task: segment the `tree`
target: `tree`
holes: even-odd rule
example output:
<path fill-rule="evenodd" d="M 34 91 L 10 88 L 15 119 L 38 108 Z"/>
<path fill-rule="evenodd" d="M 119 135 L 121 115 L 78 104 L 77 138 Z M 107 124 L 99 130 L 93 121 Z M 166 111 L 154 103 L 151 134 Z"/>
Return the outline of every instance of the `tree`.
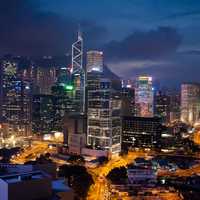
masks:
<path fill-rule="evenodd" d="M 112 183 L 116 184 L 126 180 L 127 178 L 127 171 L 125 167 L 119 167 L 118 169 L 118 167 L 113 169 L 108 173 L 107 177 Z"/>
<path fill-rule="evenodd" d="M 0 161 L 2 163 L 9 163 L 12 156 L 15 155 L 21 151 L 21 148 L 17 147 L 13 148 L 9 149 L 5 148 L 0 149 L 0 157 L 2 157 L 2 159 Z"/>
<path fill-rule="evenodd" d="M 83 157 L 79 155 L 72 155 L 72 157 L 71 155 L 67 161 L 72 164 L 75 165 L 84 165 L 85 164 L 85 160 L 84 157 Z"/>
<path fill-rule="evenodd" d="M 91 175 L 88 173 L 84 173 L 86 174 L 81 174 L 73 177 L 72 182 L 72 187 L 79 198 L 80 197 L 85 198 L 87 195 L 90 185 L 92 185 L 93 184 L 93 180 Z"/>
<path fill-rule="evenodd" d="M 87 170 L 84 166 L 76 165 L 64 165 L 59 168 L 59 176 L 64 176 L 68 181 L 68 185 L 73 188 L 73 189 L 78 197 L 79 198 L 85 198 L 87 195 L 88 190 L 91 184 L 93 184 L 93 180 L 91 175 L 87 172 Z"/>

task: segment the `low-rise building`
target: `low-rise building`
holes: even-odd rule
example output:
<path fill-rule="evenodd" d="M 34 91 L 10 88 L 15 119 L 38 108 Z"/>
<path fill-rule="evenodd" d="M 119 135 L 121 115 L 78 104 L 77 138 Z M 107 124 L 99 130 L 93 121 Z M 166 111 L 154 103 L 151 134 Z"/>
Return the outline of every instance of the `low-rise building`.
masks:
<path fill-rule="evenodd" d="M 133 165 L 129 166 L 127 170 L 128 178 L 130 184 L 139 185 L 146 185 L 156 183 L 157 178 L 156 171 L 151 162 L 152 161 L 140 161 L 136 163 Z"/>
<path fill-rule="evenodd" d="M 43 199 L 47 199 L 51 197 L 52 196 L 51 181 L 50 176 L 47 175 L 40 171 L 33 171 L 33 172 L 14 174 L 1 176 L 0 179 L 0 199 L 3 200 L 25 200 L 29 199 L 30 200 Z"/>
<path fill-rule="evenodd" d="M 43 164 L 37 165 L 19 165 L 5 164 L 1 164 L 0 167 L 6 173 L 1 173 L 4 174 L 0 176 L 0 200 L 39 200 L 43 199 L 54 200 L 60 200 L 64 199 L 73 200 L 74 198 L 74 193 L 72 189 L 68 187 L 67 182 L 63 179 L 56 179 L 54 164 L 42 165 Z"/>

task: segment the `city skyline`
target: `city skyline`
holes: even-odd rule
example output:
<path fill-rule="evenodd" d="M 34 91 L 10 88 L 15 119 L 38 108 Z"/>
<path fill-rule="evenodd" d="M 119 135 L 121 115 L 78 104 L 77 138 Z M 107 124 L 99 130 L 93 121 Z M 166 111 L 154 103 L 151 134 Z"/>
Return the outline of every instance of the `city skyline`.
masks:
<path fill-rule="evenodd" d="M 135 200 L 199 200 L 200 188 L 200 82 L 199 76 L 200 70 L 200 44 L 199 33 L 200 3 L 191 0 L 60 0 L 3 0 L 0 4 L 0 155 L 0 200 Z"/>
<path fill-rule="evenodd" d="M 198 82 L 198 73 L 193 72 L 199 72 L 198 67 L 200 63 L 199 54 L 199 50 L 200 42 L 198 37 L 199 31 L 199 26 L 198 21 L 199 17 L 200 3 L 194 1 L 182 1 L 178 0 L 171 2 L 163 0 L 141 1 L 136 0 L 130 1 L 104 1 L 98 2 L 89 0 L 82 2 L 80 0 L 72 1 L 60 1 L 58 4 L 53 1 L 38 0 L 36 1 L 28 0 L 12 1 L 2 1 L 1 12 L 1 23 L 3 28 L 0 37 L 1 41 L 0 55 L 8 53 L 19 55 L 63 55 L 70 52 L 70 45 L 75 39 L 79 24 L 84 34 L 84 44 L 85 50 L 100 50 L 104 51 L 105 59 L 105 63 L 109 65 L 112 70 L 122 77 L 131 78 L 145 73 L 153 77 L 154 80 L 159 81 L 164 85 L 168 84 L 174 87 L 179 87 L 180 83 L 184 81 L 193 81 Z"/>

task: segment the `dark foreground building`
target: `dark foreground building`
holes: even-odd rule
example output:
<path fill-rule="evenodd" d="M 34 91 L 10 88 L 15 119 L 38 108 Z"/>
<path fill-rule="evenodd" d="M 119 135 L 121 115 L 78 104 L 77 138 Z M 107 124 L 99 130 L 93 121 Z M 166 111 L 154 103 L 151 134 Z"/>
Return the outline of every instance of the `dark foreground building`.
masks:
<path fill-rule="evenodd" d="M 161 136 L 162 128 L 162 126 L 160 122 L 160 118 L 154 117 L 150 118 L 125 116 L 123 117 L 122 118 L 122 150 L 127 150 L 130 148 L 134 147 L 149 148 L 153 148 L 158 146 L 158 142 Z"/>

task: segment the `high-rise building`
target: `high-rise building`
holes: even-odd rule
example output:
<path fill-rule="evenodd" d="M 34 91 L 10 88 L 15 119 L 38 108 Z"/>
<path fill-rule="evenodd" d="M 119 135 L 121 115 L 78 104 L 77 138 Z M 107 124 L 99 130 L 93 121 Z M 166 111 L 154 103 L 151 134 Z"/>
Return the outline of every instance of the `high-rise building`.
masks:
<path fill-rule="evenodd" d="M 84 113 L 85 111 L 85 71 L 83 67 L 83 40 L 82 36 L 80 32 L 78 32 L 78 38 L 76 42 L 72 44 L 72 66 L 71 70 L 73 83 L 74 89 L 74 98 L 73 100 L 77 106 L 79 113 Z"/>
<path fill-rule="evenodd" d="M 66 114 L 64 120 L 64 133 L 65 143 L 68 145 L 69 149 L 69 153 L 80 154 L 81 154 L 82 148 L 84 148 L 86 144 L 86 137 L 87 127 L 86 129 L 87 120 L 85 115 L 81 115 L 74 113 L 70 113 L 72 114 Z"/>
<path fill-rule="evenodd" d="M 76 109 L 78 109 L 73 99 L 74 94 L 74 90 L 72 85 L 70 84 L 58 85 L 60 84 L 55 84 L 52 88 L 52 94 L 54 98 L 54 108 L 55 112 L 54 121 L 54 127 L 56 131 L 61 131 L 62 129 L 63 123 L 63 119 L 66 113 L 78 113 L 79 110 Z"/>
<path fill-rule="evenodd" d="M 10 134 L 21 135 L 29 135 L 31 132 L 31 85 L 29 81 L 25 80 L 17 74 L 17 63 L 13 60 L 10 58 L 8 59 L 3 59 L 1 63 L 1 98 L 1 118 L 2 120 L 7 122 L 9 125 L 11 132 Z"/>
<path fill-rule="evenodd" d="M 42 134 L 49 133 L 52 131 L 62 131 L 63 129 L 64 118 L 65 114 L 70 113 L 77 113 L 76 106 L 74 103 L 73 98 L 73 92 L 74 94 L 73 87 L 70 85 L 63 85 L 55 84 L 52 88 L 52 95 L 34 95 L 33 98 L 33 104 L 32 108 L 33 116 L 33 132 L 36 133 L 40 133 Z"/>
<path fill-rule="evenodd" d="M 122 79 L 121 82 L 122 88 L 130 88 L 134 89 L 134 81 L 129 79 L 128 80 L 126 79 Z"/>
<path fill-rule="evenodd" d="M 59 69 L 59 73 L 57 79 L 57 80 L 51 88 L 51 95 L 34 95 L 33 102 L 33 128 L 34 132 L 39 133 L 47 133 L 51 131 L 62 131 L 63 129 L 63 123 L 64 117 L 66 114 L 73 113 L 78 113 L 78 108 L 76 103 L 73 98 L 74 98 L 74 87 L 71 79 L 71 75 L 69 71 L 66 67 L 63 67 Z"/>
<path fill-rule="evenodd" d="M 135 106 L 135 91 L 133 87 L 123 87 L 122 90 L 122 96 L 121 94 L 122 103 L 121 114 L 124 116 L 134 116 L 136 111 Z"/>
<path fill-rule="evenodd" d="M 56 115 L 55 110 L 54 101 L 54 97 L 51 95 L 35 95 L 33 96 L 32 109 L 33 109 L 32 114 L 32 124 L 33 132 L 37 134 L 47 134 L 55 130 L 54 127 L 55 126 L 54 121 Z"/>
<path fill-rule="evenodd" d="M 37 89 L 37 93 L 40 94 L 50 95 L 51 93 L 51 88 L 56 81 L 56 71 L 54 67 L 37 67 L 36 70 L 36 77 L 35 82 Z"/>
<path fill-rule="evenodd" d="M 180 121 L 181 111 L 180 113 L 181 107 L 181 97 L 180 92 L 176 92 L 176 91 L 174 92 L 170 92 L 172 93 L 168 94 L 170 97 L 170 122 Z"/>
<path fill-rule="evenodd" d="M 155 109 L 155 116 L 160 117 L 164 123 L 168 123 L 170 119 L 170 96 L 169 96 L 166 94 L 160 91 L 159 91 L 157 92 L 156 92 L 154 100 L 155 104 L 154 111 Z"/>
<path fill-rule="evenodd" d="M 161 125 L 160 118 L 154 117 L 149 118 L 143 117 L 136 117 L 124 116 L 122 119 L 122 149 L 126 151 L 130 148 L 137 147 L 152 148 L 158 146 L 159 142 L 159 140 L 161 137 L 162 126 Z"/>
<path fill-rule="evenodd" d="M 67 85 L 72 84 L 71 78 L 70 69 L 66 67 L 62 67 L 58 69 L 57 81 L 56 82 L 57 85 Z"/>
<path fill-rule="evenodd" d="M 137 79 L 136 83 L 135 92 L 136 113 L 137 116 L 142 117 L 152 117 L 153 115 L 153 92 L 152 81 L 152 77 L 146 76 L 139 76 Z"/>
<path fill-rule="evenodd" d="M 190 83 L 185 83 L 181 85 L 181 121 L 186 123 L 193 124 L 199 120 L 200 118 L 200 84 Z"/>
<path fill-rule="evenodd" d="M 90 50 L 92 51 L 88 51 L 87 54 L 87 67 L 86 65 L 87 72 L 96 71 L 104 72 L 103 71 L 103 53 L 104 52 L 100 51 Z"/>
<path fill-rule="evenodd" d="M 121 83 L 118 77 L 112 73 L 104 72 L 93 71 L 88 73 L 87 80 L 87 142 L 93 149 L 104 150 L 109 152 L 113 154 L 119 153 L 121 150 L 121 118 L 120 114 L 121 108 Z"/>

